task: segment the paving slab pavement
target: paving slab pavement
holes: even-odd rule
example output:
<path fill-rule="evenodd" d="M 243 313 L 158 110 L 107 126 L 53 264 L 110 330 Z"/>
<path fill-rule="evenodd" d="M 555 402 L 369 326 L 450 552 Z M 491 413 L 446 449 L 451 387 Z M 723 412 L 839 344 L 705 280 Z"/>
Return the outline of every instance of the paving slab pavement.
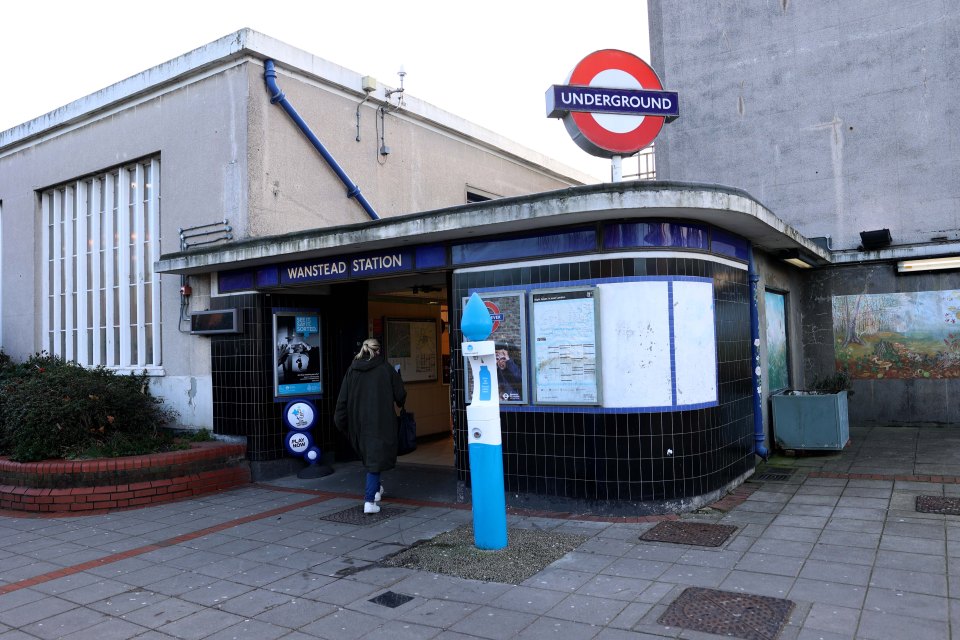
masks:
<path fill-rule="evenodd" d="M 378 561 L 393 552 L 472 521 L 468 505 L 457 502 L 455 485 L 406 488 L 417 474 L 409 469 L 384 502 L 405 512 L 370 526 L 331 521 L 325 517 L 358 504 L 360 496 L 349 471 L 324 481 L 289 478 L 174 503 L 93 516 L 45 518 L 0 513 L 0 640 L 27 639 L 194 638 L 198 639 L 421 638 L 626 639 L 723 637 L 657 622 L 688 587 L 716 589 L 747 596 L 788 599 L 793 605 L 780 639 L 960 639 L 960 516 L 916 512 L 916 496 L 960 496 L 960 451 L 944 465 L 951 474 L 926 477 L 917 461 L 892 474 L 870 466 L 904 454 L 883 450 L 883 431 L 854 432 L 862 446 L 839 455 L 776 459 L 761 468 L 795 468 L 786 480 L 750 481 L 721 503 L 684 516 L 680 520 L 736 526 L 736 530 L 719 548 L 640 540 L 662 517 L 588 517 L 511 508 L 507 526 L 579 533 L 588 537 L 585 543 L 519 585 L 467 580 L 422 571 L 378 566 Z M 387 593 L 386 602 L 410 599 L 392 607 L 370 601 Z M 931 434 L 920 430 L 907 439 L 929 441 Z M 439 470 L 422 476 L 434 484 Z"/>

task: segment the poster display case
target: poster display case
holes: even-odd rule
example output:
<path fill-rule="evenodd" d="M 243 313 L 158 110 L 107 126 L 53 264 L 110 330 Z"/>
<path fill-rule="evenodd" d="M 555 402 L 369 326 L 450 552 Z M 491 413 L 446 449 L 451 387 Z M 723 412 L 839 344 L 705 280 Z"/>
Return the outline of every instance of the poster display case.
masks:
<path fill-rule="evenodd" d="M 591 286 L 560 289 L 543 289 L 530 292 L 533 374 L 533 399 L 538 404 L 597 405 L 601 403 L 600 367 L 598 342 L 599 334 L 599 320 L 597 310 L 597 289 Z"/>
<path fill-rule="evenodd" d="M 529 400 L 527 379 L 526 306 L 526 293 L 521 291 L 505 292 L 478 292 L 491 316 L 493 327 L 489 339 L 494 341 L 497 366 L 498 395 L 501 404 L 527 404 Z M 472 378 L 468 375 L 469 367 L 464 367 L 465 377 L 466 400 L 468 404 L 472 396 Z M 467 298 L 462 300 L 465 307 Z"/>
<path fill-rule="evenodd" d="M 304 311 L 278 311 L 273 314 L 274 374 L 274 395 L 278 398 L 320 395 L 322 390 L 319 313 Z"/>

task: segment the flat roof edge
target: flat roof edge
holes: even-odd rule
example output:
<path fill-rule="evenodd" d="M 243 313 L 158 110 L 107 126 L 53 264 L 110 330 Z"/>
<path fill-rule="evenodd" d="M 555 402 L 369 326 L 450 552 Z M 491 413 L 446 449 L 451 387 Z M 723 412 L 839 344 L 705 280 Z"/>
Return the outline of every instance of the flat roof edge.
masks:
<path fill-rule="evenodd" d="M 73 101 L 54 110 L 0 133 L 0 150 L 44 134 L 52 130 L 72 123 L 88 114 L 93 114 L 135 97 L 153 88 L 171 83 L 187 74 L 198 72 L 220 61 L 242 55 L 247 46 L 247 40 L 254 31 L 243 29 L 209 43 Z"/>
<path fill-rule="evenodd" d="M 633 181 L 629 182 L 579 186 L 547 192 L 501 199 L 323 229 L 252 238 L 229 244 L 161 255 L 156 267 L 157 272 L 180 273 L 199 273 L 380 248 L 477 238 L 476 230 L 481 228 L 484 234 L 543 231 L 547 225 L 566 226 L 619 218 L 634 219 L 689 216 L 690 221 L 748 230 L 743 235 L 753 242 L 749 230 L 777 237 L 785 248 L 802 248 L 829 264 L 830 255 L 781 220 L 745 191 L 720 185 L 690 183 Z"/>

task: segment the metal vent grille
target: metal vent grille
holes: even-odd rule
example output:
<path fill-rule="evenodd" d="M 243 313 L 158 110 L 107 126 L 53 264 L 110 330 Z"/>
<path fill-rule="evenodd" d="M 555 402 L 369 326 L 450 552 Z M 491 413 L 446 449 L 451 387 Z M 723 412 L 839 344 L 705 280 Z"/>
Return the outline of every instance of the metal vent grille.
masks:
<path fill-rule="evenodd" d="M 365 514 L 363 511 L 363 504 L 343 510 L 321 516 L 320 519 L 340 523 L 365 526 L 375 524 L 396 516 L 406 513 L 407 509 L 381 505 L 380 512 L 372 514 Z"/>
<path fill-rule="evenodd" d="M 779 637 L 795 605 L 792 601 L 771 597 L 692 587 L 687 589 L 672 603 L 657 621 L 664 625 L 724 636 L 731 636 L 748 640 L 772 640 Z"/>
<path fill-rule="evenodd" d="M 761 471 L 760 471 L 753 476 L 752 480 L 756 481 L 771 482 L 778 482 L 788 481 L 793 475 L 796 470 L 794 468 L 786 467 L 766 467 Z"/>
<path fill-rule="evenodd" d="M 713 547 L 717 547 L 723 544 L 736 530 L 737 526 L 685 521 L 665 521 L 658 524 L 640 536 L 640 540 Z"/>

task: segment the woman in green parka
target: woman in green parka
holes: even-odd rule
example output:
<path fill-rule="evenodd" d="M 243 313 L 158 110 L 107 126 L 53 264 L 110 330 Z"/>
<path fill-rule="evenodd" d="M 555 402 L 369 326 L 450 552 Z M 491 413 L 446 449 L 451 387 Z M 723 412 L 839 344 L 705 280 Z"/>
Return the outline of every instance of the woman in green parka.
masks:
<path fill-rule="evenodd" d="M 399 373 L 389 364 L 381 353 L 381 347 L 378 339 L 370 338 L 365 341 L 346 374 L 340 389 L 334 416 L 335 426 L 348 437 L 354 449 L 360 456 L 367 473 L 365 486 L 364 513 L 376 513 L 380 511 L 379 503 L 383 494 L 383 488 L 380 482 L 380 472 L 395 468 L 397 453 L 397 421 L 396 406 L 402 407 L 407 396 Z"/>

